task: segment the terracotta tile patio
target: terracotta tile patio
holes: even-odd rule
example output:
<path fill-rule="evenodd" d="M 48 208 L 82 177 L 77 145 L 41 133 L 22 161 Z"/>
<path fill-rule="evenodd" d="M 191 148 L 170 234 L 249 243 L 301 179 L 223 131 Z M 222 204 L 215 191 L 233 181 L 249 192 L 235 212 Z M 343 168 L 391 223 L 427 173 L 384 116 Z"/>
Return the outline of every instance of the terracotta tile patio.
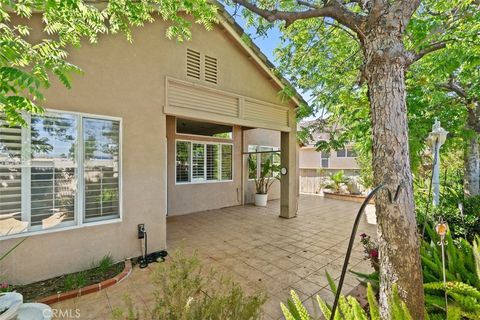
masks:
<path fill-rule="evenodd" d="M 326 199 L 322 197 L 302 195 L 299 202 L 298 218 L 287 220 L 278 218 L 279 208 L 279 201 L 270 201 L 267 208 L 249 206 L 226 208 L 181 216 L 167 218 L 167 242 L 170 251 L 181 246 L 186 253 L 196 250 L 204 263 L 228 274 L 250 293 L 260 290 L 266 291 L 268 299 L 263 309 L 265 319 L 282 319 L 279 301 L 286 301 L 290 289 L 294 289 L 312 313 L 319 315 L 319 310 L 311 298 L 318 294 L 329 302 L 333 302 L 333 295 L 328 286 L 325 269 L 338 281 L 354 216 L 359 207 L 357 203 Z M 124 296 L 128 293 L 134 305 L 141 309 L 149 306 L 153 300 L 154 288 L 150 281 L 150 273 L 155 264 L 146 269 L 135 268 L 130 276 L 121 283 L 97 293 L 56 304 L 51 307 L 58 310 L 79 309 L 82 319 L 110 319 L 115 308 L 125 306 Z M 361 247 L 357 242 L 351 258 L 350 268 L 359 271 L 371 272 L 368 262 L 364 261 Z M 347 293 L 358 284 L 354 276 L 347 275 L 343 291 Z M 364 217 L 359 228 L 359 234 L 363 232 L 374 234 L 375 226 L 369 224 Z M 72 319 L 67 317 L 57 318 Z"/>

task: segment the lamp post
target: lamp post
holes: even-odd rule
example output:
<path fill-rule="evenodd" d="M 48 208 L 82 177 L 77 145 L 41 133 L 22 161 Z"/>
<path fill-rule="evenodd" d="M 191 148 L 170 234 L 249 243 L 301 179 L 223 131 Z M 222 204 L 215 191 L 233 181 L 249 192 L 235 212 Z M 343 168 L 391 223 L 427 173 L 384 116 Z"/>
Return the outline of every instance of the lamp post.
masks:
<path fill-rule="evenodd" d="M 435 122 L 432 127 L 432 131 L 428 134 L 427 143 L 431 148 L 433 153 L 433 170 L 432 177 L 433 199 L 433 205 L 438 207 L 439 203 L 440 175 L 440 159 L 439 154 L 441 146 L 445 143 L 448 132 L 440 126 L 440 121 L 435 118 Z"/>

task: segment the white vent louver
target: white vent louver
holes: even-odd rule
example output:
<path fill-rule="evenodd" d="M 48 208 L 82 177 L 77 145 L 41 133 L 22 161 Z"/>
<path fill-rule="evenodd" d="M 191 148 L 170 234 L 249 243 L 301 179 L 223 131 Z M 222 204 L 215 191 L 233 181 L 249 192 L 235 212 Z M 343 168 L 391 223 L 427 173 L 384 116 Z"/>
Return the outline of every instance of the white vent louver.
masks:
<path fill-rule="evenodd" d="M 215 84 L 217 84 L 217 59 L 212 57 L 206 56 L 205 57 L 205 74 L 204 72 L 205 81 Z"/>
<path fill-rule="evenodd" d="M 201 64 L 200 53 L 190 49 L 187 49 L 187 76 L 193 78 L 200 80 L 201 68 Z"/>

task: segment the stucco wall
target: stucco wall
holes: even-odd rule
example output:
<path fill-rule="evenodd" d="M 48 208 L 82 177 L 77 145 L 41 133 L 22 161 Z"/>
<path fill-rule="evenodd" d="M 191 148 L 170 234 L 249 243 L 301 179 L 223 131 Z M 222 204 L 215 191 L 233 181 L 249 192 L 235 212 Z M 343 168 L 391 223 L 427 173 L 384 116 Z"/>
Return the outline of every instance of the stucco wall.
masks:
<path fill-rule="evenodd" d="M 166 219 L 167 143 L 166 118 L 162 111 L 164 103 L 165 75 L 187 81 L 185 59 L 187 47 L 218 58 L 218 84 L 213 87 L 273 103 L 281 103 L 277 89 L 268 78 L 232 40 L 228 33 L 219 29 L 208 33 L 198 26 L 193 26 L 193 40 L 181 43 L 165 39 L 165 25 L 158 22 L 133 31 L 134 43 L 130 43 L 121 35 L 101 36 L 97 45 L 84 44 L 81 49 L 71 50 L 69 61 L 84 69 L 84 76 L 74 76 L 73 89 L 68 90 L 54 81 L 51 88 L 46 92 L 46 108 L 82 112 L 119 117 L 123 118 L 123 150 L 122 155 L 123 177 L 123 222 L 56 232 L 30 237 L 2 263 L 0 270 L 10 282 L 26 283 L 85 269 L 94 261 L 110 253 L 116 260 L 140 255 L 140 245 L 136 237 L 136 224 L 141 223 L 147 224 L 149 251 L 166 249 Z M 240 204 L 240 198 L 235 190 L 242 185 L 239 177 L 227 188 L 220 183 L 207 191 L 203 185 L 190 186 L 184 189 L 175 186 L 169 194 L 184 202 L 192 201 L 196 211 L 209 208 Z M 0 254 L 16 243 L 20 239 L 0 240 Z M 40 18 L 36 16 L 31 23 L 34 30 L 41 30 Z M 236 142 L 235 154 L 241 153 L 241 143 Z M 190 211 L 191 207 L 179 209 L 178 213 Z M 239 160 L 236 156 L 234 166 L 239 169 Z M 236 176 L 242 171 L 233 169 Z M 209 202 L 221 198 L 225 200 L 217 202 Z M 236 127 L 235 136 L 240 136 Z M 217 195 L 225 190 L 221 197 Z"/>
<path fill-rule="evenodd" d="M 262 129 L 253 129 L 249 130 L 244 130 L 244 151 L 246 152 L 248 149 L 248 145 L 269 146 L 276 147 L 280 147 L 280 132 L 272 130 Z M 254 181 L 248 179 L 248 164 L 246 156 L 244 160 L 245 184 L 244 196 L 245 198 L 245 203 L 253 203 L 255 200 L 255 186 Z M 280 181 L 275 181 L 271 187 L 268 194 L 268 200 L 274 200 L 280 198 Z"/>
<path fill-rule="evenodd" d="M 321 163 L 321 152 L 316 151 L 313 147 L 307 147 L 305 148 L 301 148 L 299 154 L 299 168 L 309 169 L 318 168 L 322 168 Z M 356 158 L 350 157 L 337 157 L 336 151 L 331 151 L 329 159 L 329 167 L 324 169 L 358 169 L 359 167 Z"/>
<path fill-rule="evenodd" d="M 168 215 L 172 216 L 237 205 L 241 204 L 242 181 L 241 177 L 242 173 L 241 166 L 241 128 L 237 126 L 233 127 L 233 167 L 233 177 L 232 181 L 219 182 L 199 183 L 176 184 L 175 177 L 175 144 L 176 139 L 207 142 L 229 142 L 228 140 L 186 135 L 179 135 L 175 133 L 175 117 L 167 117 L 168 164 L 167 168 L 168 174 Z"/>

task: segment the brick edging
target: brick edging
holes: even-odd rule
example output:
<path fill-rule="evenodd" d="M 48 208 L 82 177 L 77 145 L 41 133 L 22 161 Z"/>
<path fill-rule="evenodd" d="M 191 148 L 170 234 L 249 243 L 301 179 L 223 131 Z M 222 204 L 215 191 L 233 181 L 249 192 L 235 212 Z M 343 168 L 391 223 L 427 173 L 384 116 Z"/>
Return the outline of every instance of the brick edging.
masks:
<path fill-rule="evenodd" d="M 81 296 L 100 291 L 101 290 L 120 282 L 128 276 L 132 272 L 132 268 L 131 259 L 125 260 L 125 265 L 123 271 L 118 274 L 114 277 L 103 281 L 99 283 L 94 284 L 81 288 L 62 293 L 58 293 L 38 300 L 37 302 L 46 304 L 50 305 L 51 304 Z"/>

